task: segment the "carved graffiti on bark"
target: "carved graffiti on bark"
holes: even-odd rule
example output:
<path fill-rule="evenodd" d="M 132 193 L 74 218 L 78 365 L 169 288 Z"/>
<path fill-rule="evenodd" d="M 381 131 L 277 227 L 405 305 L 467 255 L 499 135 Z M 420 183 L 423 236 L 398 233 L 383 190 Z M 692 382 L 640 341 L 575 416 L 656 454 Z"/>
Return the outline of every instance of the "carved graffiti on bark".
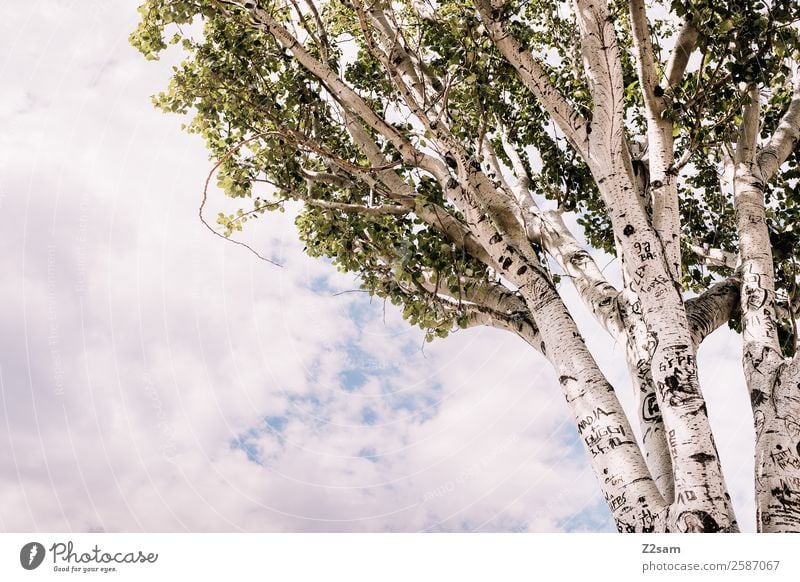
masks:
<path fill-rule="evenodd" d="M 701 511 L 685 512 L 680 515 L 677 520 L 677 525 L 680 532 L 687 533 L 711 533 L 719 531 L 719 526 L 713 518 L 705 512 Z"/>
<path fill-rule="evenodd" d="M 651 251 L 651 246 L 649 242 L 634 242 L 634 247 L 639 255 L 640 260 L 644 261 L 647 260 L 654 260 L 655 257 Z"/>
<path fill-rule="evenodd" d="M 653 393 L 648 393 L 643 400 L 642 405 L 642 418 L 648 422 L 660 422 L 662 419 L 655 394 Z"/>
<path fill-rule="evenodd" d="M 791 451 L 784 449 L 782 445 L 777 444 L 771 454 L 772 460 L 783 470 L 800 470 L 800 461 Z"/>
<path fill-rule="evenodd" d="M 584 431 L 598 420 L 602 416 L 607 416 L 610 414 L 598 406 L 588 415 L 580 419 L 578 423 L 578 430 L 579 434 L 583 434 Z"/>

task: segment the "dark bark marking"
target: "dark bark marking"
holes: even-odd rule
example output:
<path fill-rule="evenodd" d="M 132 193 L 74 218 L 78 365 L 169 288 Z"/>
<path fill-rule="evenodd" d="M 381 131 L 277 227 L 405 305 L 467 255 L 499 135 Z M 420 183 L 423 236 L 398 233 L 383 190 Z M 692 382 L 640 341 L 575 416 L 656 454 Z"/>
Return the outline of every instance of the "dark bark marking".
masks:
<path fill-rule="evenodd" d="M 760 390 L 753 390 L 750 395 L 751 405 L 754 409 L 759 406 L 766 401 L 767 397 L 766 393 Z"/>
<path fill-rule="evenodd" d="M 677 520 L 678 530 L 685 533 L 715 533 L 720 531 L 720 527 L 710 515 L 703 511 L 688 511 L 680 514 Z"/>
<path fill-rule="evenodd" d="M 716 457 L 703 452 L 697 453 L 690 456 L 690 458 L 697 462 L 704 464 L 710 463 L 716 460 Z"/>
<path fill-rule="evenodd" d="M 579 266 L 588 260 L 589 256 L 587 252 L 583 250 L 580 250 L 572 255 L 569 260 L 570 263 L 575 266 Z"/>

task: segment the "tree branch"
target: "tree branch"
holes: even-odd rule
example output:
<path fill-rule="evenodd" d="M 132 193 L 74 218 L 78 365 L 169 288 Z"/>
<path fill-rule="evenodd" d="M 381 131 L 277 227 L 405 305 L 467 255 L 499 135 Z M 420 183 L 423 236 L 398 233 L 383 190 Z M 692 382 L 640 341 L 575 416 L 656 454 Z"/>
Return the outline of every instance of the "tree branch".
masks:
<path fill-rule="evenodd" d="M 663 97 L 655 95 L 655 90 L 659 83 L 656 65 L 656 59 L 651 38 L 651 33 L 644 0 L 629 0 L 628 5 L 638 75 L 643 96 L 647 110 L 656 113 L 660 113 L 664 106 Z"/>
<path fill-rule="evenodd" d="M 757 162 L 762 177 L 765 182 L 769 182 L 797 145 L 800 134 L 800 72 L 795 72 L 793 95 L 790 104 L 772 136 L 757 156 Z"/>
<path fill-rule="evenodd" d="M 521 81 L 537 99 L 549 114 L 574 148 L 585 160 L 589 160 L 588 133 L 589 124 L 586 119 L 570 104 L 550 81 L 543 64 L 517 42 L 507 29 L 503 21 L 496 17 L 495 8 L 491 0 L 475 0 L 475 4 L 490 36 L 497 47 L 517 72 Z"/>
<path fill-rule="evenodd" d="M 501 135 L 505 152 L 512 164 L 513 171 L 517 179 L 515 185 L 511 189 L 515 192 L 529 239 L 538 244 L 553 258 L 571 279 L 579 295 L 601 325 L 612 335 L 617 335 L 622 331 L 617 300 L 619 293 L 617 289 L 607 281 L 591 256 L 580 244 L 564 223 L 561 212 L 555 211 L 542 212 L 534 200 L 529 188 L 530 178 L 520 155 L 503 133 Z"/>
<path fill-rule="evenodd" d="M 614 24 L 604 0 L 576 0 L 576 14 L 581 37 L 583 61 L 592 96 L 593 108 L 589 143 L 590 155 L 587 162 L 598 180 L 612 163 L 617 163 L 621 160 L 629 160 L 629 154 L 625 145 L 624 118 L 624 87 L 622 73 L 622 66 Z M 630 163 L 627 169 L 630 174 Z"/>
<path fill-rule="evenodd" d="M 687 319 L 689 323 L 694 345 L 699 346 L 705 338 L 719 327 L 727 323 L 739 307 L 742 278 L 738 274 L 732 277 L 714 285 L 697 297 L 688 299 L 686 303 Z"/>
<path fill-rule="evenodd" d="M 356 7 L 365 42 L 372 55 L 381 62 L 390 73 L 391 81 L 403 97 L 411 112 L 425 128 L 445 156 L 453 161 L 458 175 L 458 188 L 446 188 L 446 191 L 455 193 L 462 192 L 467 196 L 457 196 L 451 199 L 465 213 L 472 214 L 476 221 L 480 220 L 480 214 L 484 211 L 489 214 L 498 229 L 518 243 L 524 239 L 524 232 L 511 204 L 511 195 L 496 187 L 481 170 L 480 165 L 452 133 L 445 123 L 432 119 L 410 87 L 396 71 L 392 74 L 393 64 L 386 53 L 373 41 L 367 15 L 361 7 Z M 444 187 L 451 179 L 450 173 L 440 165 L 436 176 Z M 406 60 L 410 59 L 402 46 L 395 44 L 391 50 L 399 55 L 394 60 Z M 522 252 L 530 254 L 530 249 L 524 248 L 518 245 Z M 374 6 L 370 11 L 381 13 Z M 384 37 L 384 42 L 391 40 Z"/>
<path fill-rule="evenodd" d="M 271 35 L 287 50 L 291 53 L 304 68 L 319 79 L 328 89 L 331 95 L 352 113 L 362 119 L 366 125 L 387 139 L 400 153 L 405 161 L 433 173 L 438 169 L 437 161 L 415 148 L 410 141 L 384 119 L 376 114 L 369 105 L 326 64 L 321 62 L 310 54 L 297 39 L 266 10 L 254 4 L 248 11 L 252 18 L 254 25 Z"/>
<path fill-rule="evenodd" d="M 698 31 L 692 22 L 684 22 L 676 41 L 673 51 L 667 64 L 665 75 L 667 82 L 667 86 L 671 88 L 677 86 L 680 82 L 684 74 L 691 56 L 696 47 L 699 35 Z"/>
<path fill-rule="evenodd" d="M 424 202 L 415 206 L 414 210 L 416 215 L 431 227 L 441 231 L 459 248 L 463 248 L 472 256 L 486 265 L 491 265 L 491 258 L 472 232 L 447 210 L 440 206 L 431 202 Z M 380 165 L 386 161 L 377 144 L 355 118 L 345 112 L 347 129 L 356 145 L 362 150 L 369 161 L 373 165 Z M 416 195 L 414 188 L 405 181 L 394 170 L 385 169 L 376 174 L 386 186 L 399 195 L 413 200 Z"/>
<path fill-rule="evenodd" d="M 629 9 L 637 69 L 645 105 L 649 150 L 649 182 L 650 192 L 642 192 L 642 195 L 650 195 L 652 202 L 652 217 L 653 225 L 663 245 L 667 263 L 673 281 L 679 282 L 681 267 L 680 230 L 680 217 L 676 174 L 670 170 L 674 162 L 673 122 L 663 116 L 665 105 L 663 90 L 659 85 L 654 53 L 644 0 L 629 0 Z"/>
<path fill-rule="evenodd" d="M 739 260 L 737 255 L 717 248 L 706 248 L 696 243 L 688 243 L 688 247 L 690 251 L 703 261 L 706 265 L 734 270 L 738 267 Z"/>
<path fill-rule="evenodd" d="M 747 91 L 748 101 L 743 105 L 742 112 L 742 122 L 739 128 L 739 133 L 736 148 L 736 153 L 735 162 L 738 164 L 751 164 L 754 160 L 757 150 L 757 142 L 760 126 L 760 112 L 759 93 L 757 88 L 754 84 L 749 86 Z"/>
<path fill-rule="evenodd" d="M 377 217 L 391 215 L 404 215 L 410 213 L 412 209 L 411 205 L 384 204 L 375 206 L 367 206 L 362 204 L 348 203 L 318 199 L 310 196 L 302 194 L 294 190 L 281 189 L 291 198 L 313 207 L 332 210 L 336 210 L 348 213 L 357 214 L 367 217 Z"/>

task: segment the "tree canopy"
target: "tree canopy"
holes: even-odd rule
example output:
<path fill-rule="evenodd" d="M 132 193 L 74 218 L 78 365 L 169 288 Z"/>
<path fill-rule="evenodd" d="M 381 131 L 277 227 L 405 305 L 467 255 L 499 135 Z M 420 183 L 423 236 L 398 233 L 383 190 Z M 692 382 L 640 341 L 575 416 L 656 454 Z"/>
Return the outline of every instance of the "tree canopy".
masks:
<path fill-rule="evenodd" d="M 582 369 L 593 369 L 590 355 L 558 334 L 580 337 L 557 292 L 568 279 L 608 333 L 625 338 L 633 383 L 638 387 L 647 467 L 625 464 L 625 482 L 655 481 L 637 505 L 607 484 L 604 490 L 621 530 L 652 531 L 657 507 L 681 502 L 681 487 L 692 492 L 701 466 L 709 497 L 722 504 L 714 510 L 697 506 L 694 521 L 673 510 L 671 528 L 735 529 L 716 460 L 713 438 L 706 436 L 705 406 L 696 379 L 695 347 L 720 324 L 743 331 L 748 382 L 763 360 L 792 363 L 797 341 L 800 193 L 797 140 L 800 129 L 800 4 L 793 0 L 555 2 L 547 0 L 263 0 L 258 2 L 215 0 L 147 0 L 131 41 L 149 59 L 174 45 L 186 54 L 166 90 L 154 99 L 162 110 L 188 116 L 187 130 L 201 135 L 218 166 L 217 183 L 228 196 L 243 199 L 239 213 L 218 216 L 217 224 L 227 237 L 290 200 L 304 203 L 296 227 L 309 255 L 329 257 L 338 268 L 359 274 L 363 288 L 402 307 L 404 317 L 434 339 L 460 327 L 488 325 L 514 331 L 554 363 L 577 420 L 613 416 L 602 431 L 579 429 L 600 480 L 614 466 L 612 449 L 638 446 L 603 388 L 583 402 L 589 383 L 608 384 L 598 372 L 583 378 L 554 349 L 574 354 Z M 622 262 L 623 288 L 613 287 L 595 262 L 592 248 L 614 255 Z M 667 436 L 680 424 L 698 447 L 684 453 Z M 751 393 L 769 395 L 751 384 Z"/>

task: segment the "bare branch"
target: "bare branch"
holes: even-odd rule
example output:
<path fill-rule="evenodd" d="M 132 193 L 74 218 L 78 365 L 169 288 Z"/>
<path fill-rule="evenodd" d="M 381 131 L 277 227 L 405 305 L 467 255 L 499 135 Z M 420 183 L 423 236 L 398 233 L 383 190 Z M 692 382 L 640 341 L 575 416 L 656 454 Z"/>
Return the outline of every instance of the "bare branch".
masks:
<path fill-rule="evenodd" d="M 628 4 L 638 75 L 646 107 L 651 112 L 660 114 L 664 107 L 663 96 L 655 96 L 655 89 L 659 84 L 650 28 L 647 18 L 646 8 L 644 0 L 629 0 Z"/>
<path fill-rule="evenodd" d="M 718 328 L 728 322 L 739 307 L 741 285 L 742 281 L 741 276 L 737 275 L 712 286 L 697 297 L 688 299 L 686 303 L 687 317 L 690 327 L 693 341 L 695 346 L 699 346 L 705 338 Z"/>
<path fill-rule="evenodd" d="M 688 248 L 707 265 L 717 267 L 726 268 L 734 270 L 738 267 L 739 263 L 738 255 L 716 248 L 707 248 L 696 243 L 688 243 Z"/>
<path fill-rule="evenodd" d="M 736 149 L 736 163 L 739 164 L 743 163 L 748 164 L 752 163 L 756 154 L 757 141 L 760 127 L 760 112 L 759 93 L 756 85 L 749 85 L 747 93 L 748 98 L 743 106 L 742 111 L 742 123 L 740 124 L 739 133 Z"/>
<path fill-rule="evenodd" d="M 757 156 L 757 163 L 764 181 L 769 182 L 797 145 L 800 134 L 800 72 L 795 72 L 793 95 L 790 104 L 772 136 Z"/>
<path fill-rule="evenodd" d="M 209 173 L 205 181 L 201 203 L 198 209 L 198 215 L 201 222 L 204 226 L 216 236 L 249 250 L 250 252 L 261 260 L 279 267 L 283 266 L 263 256 L 249 245 L 243 242 L 230 239 L 214 229 L 206 220 L 203 214 L 204 209 L 208 199 L 208 191 L 211 179 L 217 170 L 232 156 L 242 147 L 253 141 L 272 133 L 277 132 L 262 132 L 242 141 L 230 148 L 214 166 Z"/>
<path fill-rule="evenodd" d="M 677 38 L 676 43 L 667 65 L 665 74 L 668 88 L 674 87 L 679 84 L 684 74 L 691 56 L 696 47 L 699 34 L 695 26 L 690 22 L 685 22 L 682 27 Z"/>

